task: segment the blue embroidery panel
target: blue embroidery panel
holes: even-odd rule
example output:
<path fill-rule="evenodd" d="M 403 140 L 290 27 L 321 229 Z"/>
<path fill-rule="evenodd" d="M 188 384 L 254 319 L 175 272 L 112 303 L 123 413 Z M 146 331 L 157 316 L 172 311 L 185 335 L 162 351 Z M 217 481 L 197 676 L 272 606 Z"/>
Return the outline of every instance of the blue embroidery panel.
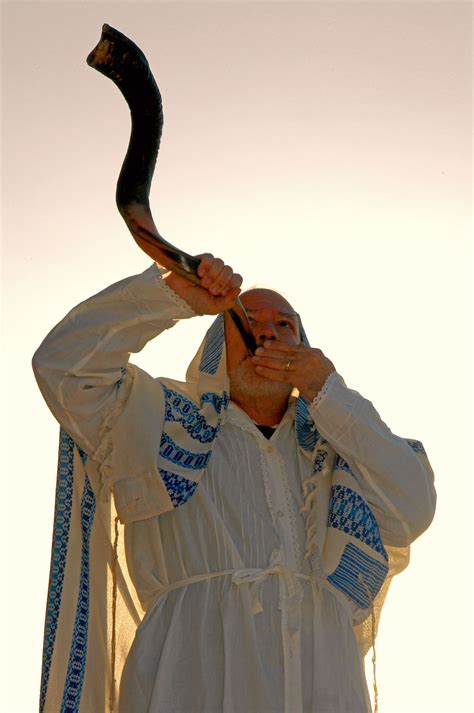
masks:
<path fill-rule="evenodd" d="M 183 504 L 192 497 L 197 487 L 197 482 L 188 479 L 184 477 L 159 468 L 160 477 L 161 476 L 174 506 L 177 507 Z"/>
<path fill-rule="evenodd" d="M 299 396 L 296 403 L 295 422 L 297 441 L 300 447 L 308 451 L 312 451 L 314 448 L 319 435 L 316 429 L 312 418 L 309 413 L 308 405 L 304 397 Z"/>
<path fill-rule="evenodd" d="M 72 506 L 74 443 L 67 433 L 61 429 L 60 436 L 58 474 L 56 493 L 51 565 L 47 603 L 43 653 L 39 711 L 43 713 L 48 683 L 60 609 L 68 544 Z"/>
<path fill-rule="evenodd" d="M 216 373 L 222 353 L 224 341 L 224 317 L 221 313 L 213 323 L 207 332 L 205 344 L 199 368 L 201 372 L 207 373 L 212 375 Z"/>
<path fill-rule="evenodd" d="M 333 485 L 331 491 L 331 498 L 329 511 L 328 526 L 339 530 L 359 540 L 380 554 L 388 561 L 388 556 L 384 548 L 376 520 L 371 510 L 361 496 L 355 491 L 345 486 L 339 485 Z"/>
<path fill-rule="evenodd" d="M 217 414 L 220 414 L 222 410 L 226 410 L 228 406 L 229 400 L 229 395 L 227 392 L 223 392 L 222 398 L 217 394 L 213 392 L 206 392 L 202 394 L 201 401 L 201 405 L 207 403 L 211 403 L 215 410 Z"/>
<path fill-rule="evenodd" d="M 380 590 L 388 572 L 388 566 L 365 554 L 354 545 L 350 543 L 345 546 L 341 560 L 335 571 L 327 577 L 328 581 L 341 591 L 361 608 L 366 609 L 370 606 L 370 600 L 365 587 L 369 590 L 372 601 Z M 359 581 L 361 576 L 364 582 Z"/>
<path fill-rule="evenodd" d="M 89 480 L 86 475 L 81 504 L 82 551 L 78 599 L 76 605 L 76 612 L 67 672 L 61 708 L 61 713 L 78 713 L 86 665 L 89 615 L 90 579 L 89 564 L 89 551 L 90 537 L 95 513 L 96 501 Z M 81 453 L 84 464 L 86 460 L 85 453 Z"/>
<path fill-rule="evenodd" d="M 336 456 L 334 466 L 334 470 L 338 469 L 347 472 L 351 473 L 350 467 L 346 461 L 338 454 L 336 454 Z"/>
<path fill-rule="evenodd" d="M 204 453 L 197 453 L 189 451 L 177 445 L 169 435 L 163 431 L 160 446 L 160 454 L 164 459 L 188 469 L 199 470 L 206 467 L 211 456 L 212 451 L 208 451 Z"/>
<path fill-rule="evenodd" d="M 318 449 L 318 451 L 315 458 L 314 465 L 314 474 L 318 473 L 322 470 L 327 457 L 328 453 L 327 451 L 321 450 Z M 321 445 L 326 442 L 322 441 Z"/>
<path fill-rule="evenodd" d="M 216 436 L 218 429 L 208 424 L 204 417 L 201 414 L 196 404 L 178 392 L 169 389 L 162 385 L 165 395 L 165 420 L 169 422 L 173 421 L 181 424 L 186 432 L 194 439 L 202 443 L 211 443 Z"/>

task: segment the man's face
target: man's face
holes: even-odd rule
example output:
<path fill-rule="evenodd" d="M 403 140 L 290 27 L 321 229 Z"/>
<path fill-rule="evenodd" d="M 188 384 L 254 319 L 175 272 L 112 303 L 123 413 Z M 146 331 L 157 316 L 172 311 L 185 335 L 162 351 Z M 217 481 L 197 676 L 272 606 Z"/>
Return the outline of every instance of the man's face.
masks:
<path fill-rule="evenodd" d="M 247 312 L 254 337 L 258 346 L 263 344 L 267 340 L 274 340 L 289 345 L 296 345 L 300 343 L 298 317 L 294 310 L 284 297 L 270 290 L 264 289 L 255 289 L 241 294 L 241 301 Z M 262 395 L 289 396 L 292 387 L 287 384 L 271 381 L 257 374 L 253 363 L 248 353 L 240 335 L 228 316 L 226 316 L 225 323 L 226 348 L 227 356 L 227 367 L 230 383 L 231 399 L 233 391 L 248 391 L 249 395 L 257 396 Z"/>

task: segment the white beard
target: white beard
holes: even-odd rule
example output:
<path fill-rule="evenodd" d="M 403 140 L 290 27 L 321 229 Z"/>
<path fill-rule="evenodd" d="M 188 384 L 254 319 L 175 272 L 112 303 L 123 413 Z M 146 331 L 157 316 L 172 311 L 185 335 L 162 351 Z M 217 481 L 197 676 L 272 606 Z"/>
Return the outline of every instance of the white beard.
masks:
<path fill-rule="evenodd" d="M 254 365 L 250 358 L 246 358 L 237 366 L 228 372 L 230 387 L 230 398 L 240 403 L 247 401 L 254 403 L 261 400 L 273 399 L 277 401 L 284 399 L 288 399 L 292 391 L 292 386 L 286 383 L 273 381 L 256 374 Z"/>

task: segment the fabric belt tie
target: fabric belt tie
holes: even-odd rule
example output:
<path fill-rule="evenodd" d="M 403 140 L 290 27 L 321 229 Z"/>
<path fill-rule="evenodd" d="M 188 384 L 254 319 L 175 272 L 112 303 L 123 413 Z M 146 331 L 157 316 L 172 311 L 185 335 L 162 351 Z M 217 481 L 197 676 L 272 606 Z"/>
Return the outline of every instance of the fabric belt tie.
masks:
<path fill-rule="evenodd" d="M 268 576 L 278 576 L 283 577 L 286 586 L 285 601 L 286 609 L 288 617 L 288 628 L 291 635 L 300 629 L 300 609 L 302 597 L 302 590 L 297 580 L 302 580 L 310 583 L 320 588 L 322 584 L 321 580 L 291 569 L 281 565 L 275 565 L 267 568 L 242 569 L 234 571 L 232 578 L 232 582 L 237 585 L 250 584 L 251 607 L 254 615 L 263 611 L 261 599 L 261 588 L 264 581 Z M 280 609 L 282 608 L 280 599 Z"/>
<path fill-rule="evenodd" d="M 302 591 L 298 580 L 305 581 L 320 589 L 326 585 L 324 579 L 305 574 L 282 565 L 277 564 L 264 568 L 252 568 L 230 569 L 214 572 L 198 574 L 163 587 L 145 605 L 147 614 L 151 609 L 164 594 L 198 582 L 206 581 L 231 574 L 232 583 L 238 586 L 245 584 L 250 585 L 251 609 L 254 615 L 263 611 L 261 596 L 261 587 L 266 578 L 270 576 L 278 576 L 283 578 L 286 586 L 286 591 L 284 596 L 280 593 L 279 609 L 282 609 L 282 598 L 284 598 L 285 609 L 288 617 L 288 627 L 290 635 L 300 629 L 300 608 L 302 597 Z"/>
<path fill-rule="evenodd" d="M 260 595 L 261 585 L 267 576 L 284 576 L 288 594 L 290 598 L 297 594 L 299 589 L 296 584 L 296 580 L 306 581 L 319 589 L 325 588 L 343 604 L 345 609 L 348 610 L 348 606 L 344 597 L 340 595 L 338 591 L 328 585 L 327 581 L 320 576 L 311 576 L 281 565 L 274 565 L 267 568 L 253 568 L 231 569 L 194 575 L 162 587 L 154 596 L 143 604 L 147 614 L 157 601 L 165 594 L 191 584 L 229 575 L 232 577 L 232 582 L 238 586 L 245 584 L 251 585 L 252 611 L 255 615 L 263 611 Z"/>

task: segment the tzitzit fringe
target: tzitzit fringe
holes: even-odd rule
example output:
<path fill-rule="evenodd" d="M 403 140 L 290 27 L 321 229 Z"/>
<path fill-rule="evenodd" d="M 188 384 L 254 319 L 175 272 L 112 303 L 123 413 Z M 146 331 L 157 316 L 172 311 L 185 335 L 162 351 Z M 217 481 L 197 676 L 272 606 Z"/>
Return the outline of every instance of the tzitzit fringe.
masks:
<path fill-rule="evenodd" d="M 112 574 L 112 619 L 111 642 L 111 677 L 109 701 L 110 713 L 113 713 L 115 702 L 115 670 L 116 648 L 116 625 L 117 603 L 117 575 L 118 553 L 119 525 L 119 519 L 116 515 L 114 523 L 114 536 L 113 551 Z"/>
<path fill-rule="evenodd" d="M 376 623 L 374 605 L 374 601 L 369 588 L 366 583 L 362 574 L 359 574 L 358 578 L 360 582 L 364 587 L 368 597 L 370 605 L 371 617 L 371 642 L 373 653 L 372 657 L 373 677 L 374 703 L 374 713 L 378 713 L 378 692 L 376 674 L 376 650 L 375 646 L 376 628 Z"/>

